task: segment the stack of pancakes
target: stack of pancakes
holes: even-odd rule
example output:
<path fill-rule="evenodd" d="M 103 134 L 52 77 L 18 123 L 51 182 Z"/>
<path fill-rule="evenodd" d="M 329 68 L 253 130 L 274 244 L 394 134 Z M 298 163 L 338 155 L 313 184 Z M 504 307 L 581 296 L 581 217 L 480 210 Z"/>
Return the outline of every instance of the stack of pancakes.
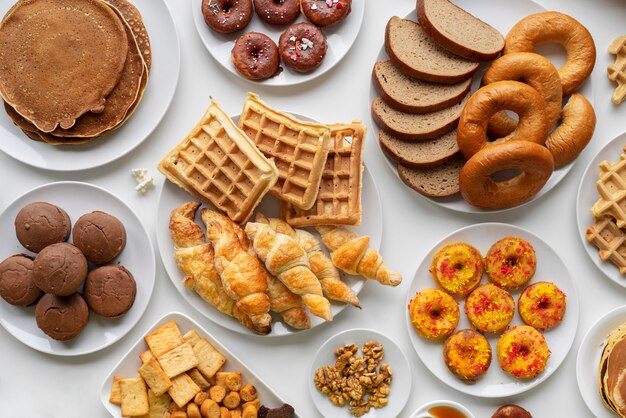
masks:
<path fill-rule="evenodd" d="M 133 113 L 145 90 L 151 65 L 150 40 L 139 11 L 126 0 L 20 0 L 9 10 L 0 24 L 0 95 L 4 100 L 5 110 L 17 126 L 31 139 L 57 145 L 86 143 L 121 126 Z"/>
<path fill-rule="evenodd" d="M 622 417 L 626 417 L 626 323 L 620 326 L 610 333 L 605 347 L 602 354 L 599 367 L 599 389 L 601 398 L 607 407 Z"/>

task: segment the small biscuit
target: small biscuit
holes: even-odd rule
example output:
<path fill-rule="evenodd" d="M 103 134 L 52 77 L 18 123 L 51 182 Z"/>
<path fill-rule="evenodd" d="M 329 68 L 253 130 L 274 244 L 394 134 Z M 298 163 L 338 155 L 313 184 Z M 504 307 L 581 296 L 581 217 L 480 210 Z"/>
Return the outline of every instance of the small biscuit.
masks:
<path fill-rule="evenodd" d="M 183 373 L 171 379 L 172 385 L 168 391 L 168 393 L 174 401 L 179 407 L 182 407 L 192 400 L 201 389 L 194 382 L 186 373 Z"/>
<path fill-rule="evenodd" d="M 158 361 L 166 375 L 171 378 L 176 376 L 193 368 L 198 365 L 198 361 L 190 344 L 186 342 L 160 356 L 157 356 Z"/>
<path fill-rule="evenodd" d="M 142 365 L 138 370 L 139 373 L 156 397 L 166 393 L 172 384 L 169 378 L 155 358 L 151 358 Z"/>
<path fill-rule="evenodd" d="M 185 342 L 175 322 L 176 321 L 170 321 L 148 334 L 144 338 L 152 353 L 157 358 Z"/>
<path fill-rule="evenodd" d="M 183 337 L 192 347 L 194 346 L 202 339 L 195 329 L 192 329 L 192 330 L 183 335 Z"/>
<path fill-rule="evenodd" d="M 202 390 L 206 390 L 210 387 L 210 383 L 208 381 L 197 368 L 190 369 L 187 373 L 191 378 L 201 389 Z"/>
<path fill-rule="evenodd" d="M 120 380 L 121 398 L 121 414 L 125 417 L 133 417 L 145 415 L 149 413 L 149 403 L 148 399 L 147 386 L 142 378 L 126 378 Z"/>
<path fill-rule="evenodd" d="M 168 409 L 169 405 L 173 401 L 168 393 L 164 393 L 160 395 L 156 395 L 153 391 L 149 389 L 148 391 L 149 411 L 149 415 L 145 418 L 163 418 L 165 413 Z"/>
<path fill-rule="evenodd" d="M 149 350 L 147 350 L 145 351 L 139 355 L 140 360 L 144 363 L 151 359 L 151 358 L 155 358 L 151 351 Z"/>
<path fill-rule="evenodd" d="M 210 344 L 205 340 L 201 340 L 192 348 L 198 361 L 197 369 L 208 379 L 210 379 L 219 371 L 226 361 L 226 358 L 220 353 Z"/>
<path fill-rule="evenodd" d="M 122 378 L 118 376 L 114 376 L 111 389 L 110 394 L 109 402 L 116 405 L 121 405 L 121 395 L 120 382 Z"/>

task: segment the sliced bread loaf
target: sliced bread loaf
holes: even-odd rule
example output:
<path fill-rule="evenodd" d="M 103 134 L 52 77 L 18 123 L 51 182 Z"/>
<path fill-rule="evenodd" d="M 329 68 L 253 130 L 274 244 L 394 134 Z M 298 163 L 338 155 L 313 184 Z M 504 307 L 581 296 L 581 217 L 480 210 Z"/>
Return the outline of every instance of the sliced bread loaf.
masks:
<path fill-rule="evenodd" d="M 478 63 L 467 60 L 450 52 L 436 44 L 422 29 L 417 23 L 394 16 L 388 22 L 385 35 L 385 48 L 393 63 L 406 74 L 413 77 L 428 81 L 446 84 L 456 84 L 471 77 L 478 67 Z"/>
<path fill-rule="evenodd" d="M 463 158 L 459 156 L 439 166 L 430 168 L 411 168 L 398 164 L 397 169 L 400 177 L 404 183 L 418 192 L 424 195 L 434 197 L 441 197 L 452 196 L 460 191 L 459 182 L 459 174 L 465 162 Z"/>
<path fill-rule="evenodd" d="M 447 108 L 460 101 L 469 90 L 471 86 L 471 78 L 457 84 L 447 85 L 420 80 L 406 75 L 395 66 L 390 60 L 380 61 L 375 64 L 373 71 L 373 83 L 385 101 L 394 108 L 408 113 L 427 113 Z"/>
<path fill-rule="evenodd" d="M 417 0 L 417 15 L 419 23 L 424 31 L 439 45 L 457 55 L 473 61 L 489 61 L 495 58 L 504 48 L 504 38 L 499 31 L 455 5 L 448 0 Z"/>
<path fill-rule="evenodd" d="M 396 138 L 382 130 L 379 130 L 379 143 L 385 154 L 399 163 L 407 167 L 424 168 L 438 166 L 458 155 L 459 150 L 456 138 L 456 130 L 452 131 L 434 139 L 423 141 L 404 141 Z"/>
<path fill-rule="evenodd" d="M 379 127 L 399 139 L 406 140 L 423 140 L 435 138 L 453 130 L 457 125 L 463 109 L 470 95 L 468 94 L 461 102 L 449 108 L 425 114 L 412 114 L 396 110 L 390 106 L 380 97 L 376 98 L 372 104 L 372 112 L 373 118 Z"/>

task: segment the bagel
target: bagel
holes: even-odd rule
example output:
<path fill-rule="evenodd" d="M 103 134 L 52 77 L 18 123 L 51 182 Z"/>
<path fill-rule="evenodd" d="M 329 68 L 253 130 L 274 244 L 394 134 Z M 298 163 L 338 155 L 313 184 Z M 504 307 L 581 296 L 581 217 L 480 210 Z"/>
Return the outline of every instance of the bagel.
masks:
<path fill-rule="evenodd" d="M 596 58 L 596 48 L 592 37 L 588 30 L 576 20 L 569 16 L 558 12 L 544 12 L 527 16 L 514 25 L 506 37 L 503 55 L 518 52 L 532 52 L 540 44 L 553 42 L 563 45 L 567 53 L 567 62 L 558 71 L 562 85 L 563 95 L 567 96 L 577 91 L 593 70 Z"/>
<path fill-rule="evenodd" d="M 549 178 L 554 168 L 554 160 L 551 153 L 544 146 L 526 141 L 514 141 L 504 143 L 481 150 L 468 160 L 461 171 L 459 179 L 461 195 L 469 203 L 477 207 L 491 209 L 506 208 L 515 206 L 529 201 L 545 184 Z M 521 170 L 520 174 L 508 180 L 496 182 L 492 179 L 492 175 L 507 170 Z"/>
<path fill-rule="evenodd" d="M 488 147 L 492 147 L 494 144 L 516 140 L 523 140 L 544 145 L 550 128 L 545 113 L 545 103 L 542 96 L 533 88 L 526 84 L 515 81 L 499 81 L 480 88 L 475 94 L 471 96 L 462 112 L 457 129 L 457 142 L 462 153 L 468 159 L 482 149 Z M 510 134 L 491 143 L 487 136 L 487 125 L 492 116 L 503 110 L 511 110 L 519 115 L 519 122 L 516 129 Z"/>
<path fill-rule="evenodd" d="M 505 55 L 493 62 L 483 76 L 481 84 L 486 85 L 499 81 L 509 80 L 522 82 L 534 88 L 543 96 L 546 108 L 545 112 L 550 127 L 554 126 L 558 120 L 561 110 L 563 96 L 561 82 L 558 72 L 552 63 L 543 56 L 530 52 L 519 52 Z M 517 125 L 517 121 L 510 117 L 504 112 L 499 112 L 489 120 L 488 133 L 491 137 L 498 138 L 504 137 L 514 131 Z"/>
<path fill-rule="evenodd" d="M 576 159 L 592 138 L 594 131 L 596 122 L 596 118 L 594 109 L 590 102 L 581 94 L 576 93 L 571 95 L 567 103 L 563 109 L 560 124 L 548 137 L 545 144 L 554 157 L 556 167 L 560 167 Z"/>

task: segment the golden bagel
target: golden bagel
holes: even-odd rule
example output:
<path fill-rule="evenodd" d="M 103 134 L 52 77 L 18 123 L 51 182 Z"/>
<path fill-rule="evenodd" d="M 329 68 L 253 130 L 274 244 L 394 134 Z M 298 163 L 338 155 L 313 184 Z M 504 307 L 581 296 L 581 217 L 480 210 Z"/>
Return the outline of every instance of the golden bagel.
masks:
<path fill-rule="evenodd" d="M 535 89 L 543 96 L 546 108 L 545 110 L 549 126 L 552 127 L 557 121 L 561 112 L 563 96 L 561 82 L 558 72 L 552 63 L 543 56 L 529 52 L 519 52 L 505 55 L 494 61 L 485 73 L 482 80 L 484 86 L 495 82 L 508 80 L 521 82 L 527 84 Z M 488 127 L 488 134 L 494 138 L 501 138 L 513 132 L 517 125 L 517 121 L 510 117 L 504 112 L 499 112 L 490 119 Z"/>
<path fill-rule="evenodd" d="M 503 55 L 518 52 L 533 52 L 537 45 L 553 42 L 563 45 L 567 52 L 567 62 L 558 70 L 562 85 L 563 95 L 567 96 L 577 91 L 593 70 L 596 58 L 596 48 L 592 37 L 588 30 L 576 20 L 569 16 L 558 12 L 545 12 L 530 15 L 516 23 L 506 37 Z"/>
<path fill-rule="evenodd" d="M 494 209 L 513 207 L 526 202 L 539 192 L 549 178 L 554 169 L 554 161 L 552 155 L 545 146 L 526 141 L 514 141 L 500 144 L 496 146 L 482 149 L 466 162 L 461 171 L 459 179 L 461 195 L 470 204 L 481 208 Z M 515 170 L 522 171 L 519 175 L 504 181 L 494 181 L 491 175 L 508 170 Z"/>
<path fill-rule="evenodd" d="M 461 115 L 457 129 L 457 142 L 462 153 L 468 159 L 484 148 L 492 147 L 496 144 L 516 140 L 523 140 L 543 145 L 547 137 L 550 127 L 546 115 L 544 98 L 533 88 L 526 84 L 515 81 L 499 81 L 480 88 L 468 101 Z M 487 126 L 490 119 L 497 113 L 504 110 L 511 110 L 519 115 L 519 121 L 516 129 L 508 135 L 490 143 L 487 134 Z"/>
<path fill-rule="evenodd" d="M 575 93 L 569 99 L 562 112 L 561 123 L 548 137 L 545 144 L 554 157 L 556 167 L 560 167 L 576 159 L 592 138 L 596 122 L 596 117 L 592 104 L 581 94 Z"/>

